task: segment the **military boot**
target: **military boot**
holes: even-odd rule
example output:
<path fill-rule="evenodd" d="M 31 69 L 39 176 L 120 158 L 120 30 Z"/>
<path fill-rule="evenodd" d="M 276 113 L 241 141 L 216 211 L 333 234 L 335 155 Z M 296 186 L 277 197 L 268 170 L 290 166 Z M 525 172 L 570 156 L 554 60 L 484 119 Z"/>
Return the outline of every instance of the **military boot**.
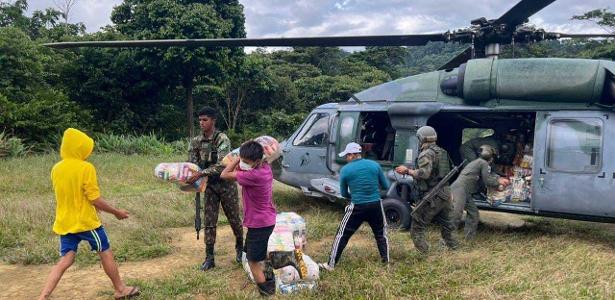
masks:
<path fill-rule="evenodd" d="M 466 230 L 464 234 L 464 239 L 467 241 L 473 241 L 475 239 L 476 235 L 476 231 L 474 231 Z"/>
<path fill-rule="evenodd" d="M 273 268 L 276 269 L 282 268 L 286 266 L 293 266 L 298 272 L 301 278 L 303 279 L 307 277 L 307 267 L 303 260 L 303 256 L 302 251 L 298 249 L 294 251 L 274 251 L 269 253 L 269 259 L 271 262 Z"/>
<path fill-rule="evenodd" d="M 443 239 L 445 243 L 449 250 L 454 250 L 458 249 L 459 245 L 459 243 L 456 239 L 453 234 L 454 231 L 452 226 L 446 227 L 448 226 L 443 226 L 441 233 Z"/>
<path fill-rule="evenodd" d="M 424 231 L 414 230 L 413 231 L 411 227 L 411 238 L 413 241 L 414 245 L 418 252 L 424 255 L 428 254 L 429 250 L 429 245 L 426 240 Z"/>
<path fill-rule="evenodd" d="M 201 271 L 205 271 L 214 268 L 215 266 L 214 256 L 213 245 L 207 245 L 206 248 L 206 255 L 205 259 L 200 268 Z"/>
<path fill-rule="evenodd" d="M 275 279 L 271 279 L 261 283 L 257 283 L 258 289 L 259 289 L 259 293 L 263 296 L 272 296 L 274 295 L 276 290 Z"/>

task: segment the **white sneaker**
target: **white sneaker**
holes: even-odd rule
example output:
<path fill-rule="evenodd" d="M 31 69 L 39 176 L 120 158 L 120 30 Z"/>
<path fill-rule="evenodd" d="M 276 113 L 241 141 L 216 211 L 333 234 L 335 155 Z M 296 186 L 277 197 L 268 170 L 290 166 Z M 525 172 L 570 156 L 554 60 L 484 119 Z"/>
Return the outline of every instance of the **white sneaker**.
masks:
<path fill-rule="evenodd" d="M 319 263 L 318 265 L 320 269 L 323 269 L 329 272 L 330 272 L 334 271 L 334 267 L 332 267 L 327 263 Z"/>

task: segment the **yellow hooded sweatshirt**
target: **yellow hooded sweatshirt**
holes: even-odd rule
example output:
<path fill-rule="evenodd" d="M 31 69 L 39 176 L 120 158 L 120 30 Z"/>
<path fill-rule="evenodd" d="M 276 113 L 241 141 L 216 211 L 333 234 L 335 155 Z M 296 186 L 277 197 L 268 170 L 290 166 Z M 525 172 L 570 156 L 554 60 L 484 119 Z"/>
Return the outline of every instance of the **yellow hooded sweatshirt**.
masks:
<path fill-rule="evenodd" d="M 51 178 L 56 200 L 56 215 L 53 230 L 57 234 L 62 235 L 87 231 L 100 227 L 101 223 L 92 202 L 100 197 L 95 168 L 91 163 L 85 161 L 92 152 L 94 147 L 94 140 L 78 129 L 68 128 L 64 133 L 61 145 L 60 153 L 62 160 L 53 166 L 51 173 Z"/>

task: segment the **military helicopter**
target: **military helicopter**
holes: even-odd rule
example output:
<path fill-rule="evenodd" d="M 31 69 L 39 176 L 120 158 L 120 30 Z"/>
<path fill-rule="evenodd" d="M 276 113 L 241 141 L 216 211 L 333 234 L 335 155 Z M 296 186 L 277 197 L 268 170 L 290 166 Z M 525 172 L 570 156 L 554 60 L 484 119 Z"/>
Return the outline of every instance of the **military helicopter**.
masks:
<path fill-rule="evenodd" d="M 307 195 L 341 202 L 336 176 L 346 161 L 336 156 L 351 140 L 362 144 L 365 156 L 379 162 L 394 182 L 390 190 L 382 192 L 385 211 L 390 226 L 409 227 L 411 206 L 416 202 L 411 179 L 399 177 L 390 170 L 400 164 L 413 164 L 419 148 L 415 130 L 424 125 L 430 125 L 438 131 L 438 143 L 449 152 L 453 163 L 459 164 L 462 159 L 459 149 L 470 137 L 492 135 L 504 140 L 510 155 L 500 156 L 497 163 L 503 172 L 523 181 L 518 191 L 513 190 L 506 200 L 495 204 L 488 195 L 476 195 L 475 202 L 479 208 L 514 213 L 604 222 L 615 222 L 615 157 L 605 154 L 615 151 L 615 141 L 606 137 L 615 135 L 615 61 L 549 58 L 541 59 L 498 59 L 501 45 L 529 43 L 564 38 L 614 38 L 615 34 L 576 34 L 549 32 L 526 24 L 528 18 L 556 0 L 522 0 L 497 19 L 480 18 L 472 21 L 470 27 L 441 33 L 374 36 L 161 40 L 69 42 L 46 44 L 55 48 L 92 47 L 121 47 L 220 46 L 233 47 L 256 46 L 418 46 L 433 41 L 467 43 L 468 47 L 436 71 L 394 80 L 357 93 L 346 102 L 324 104 L 314 109 L 296 131 L 282 143 L 283 155 L 277 163 L 276 178 L 280 181 L 299 188 Z"/>

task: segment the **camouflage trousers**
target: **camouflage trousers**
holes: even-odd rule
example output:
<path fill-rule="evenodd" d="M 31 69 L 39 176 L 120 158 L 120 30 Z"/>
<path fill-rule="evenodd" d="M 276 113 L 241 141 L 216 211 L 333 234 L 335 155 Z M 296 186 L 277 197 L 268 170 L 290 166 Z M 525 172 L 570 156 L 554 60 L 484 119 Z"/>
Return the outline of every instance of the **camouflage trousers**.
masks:
<path fill-rule="evenodd" d="M 234 182 L 221 182 L 207 186 L 205 194 L 204 206 L 205 222 L 205 244 L 213 248 L 216 240 L 216 233 L 220 204 L 228 220 L 236 239 L 236 247 L 243 248 L 243 229 L 241 220 L 237 186 Z"/>
<path fill-rule="evenodd" d="M 456 229 L 459 227 L 464 210 L 466 211 L 466 215 L 464 229 L 464 236 L 466 240 L 470 240 L 475 237 L 479 221 L 479 211 L 473 200 L 472 195 L 462 187 L 452 188 L 451 192 L 453 199 L 453 203 L 454 211 L 452 220 Z"/>
<path fill-rule="evenodd" d="M 422 254 L 426 254 L 429 250 L 429 245 L 426 240 L 425 234 L 427 227 L 432 221 L 438 223 L 441 227 L 441 235 L 448 248 L 455 249 L 458 247 L 458 243 L 453 234 L 455 228 L 450 218 L 452 211 L 452 206 L 450 200 L 435 197 L 430 204 L 424 206 L 418 210 L 413 218 L 410 230 L 410 234 L 416 249 Z"/>

